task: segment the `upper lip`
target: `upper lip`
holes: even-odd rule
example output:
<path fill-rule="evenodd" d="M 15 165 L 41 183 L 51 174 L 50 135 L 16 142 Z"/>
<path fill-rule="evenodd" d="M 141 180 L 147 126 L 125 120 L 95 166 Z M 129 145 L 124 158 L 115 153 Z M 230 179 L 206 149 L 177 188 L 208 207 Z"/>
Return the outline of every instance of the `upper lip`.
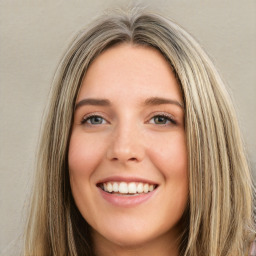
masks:
<path fill-rule="evenodd" d="M 151 184 L 156 185 L 158 185 L 158 183 L 149 179 L 142 178 L 140 177 L 134 177 L 130 176 L 132 177 L 125 176 L 127 177 L 117 176 L 108 176 L 110 177 L 102 178 L 104 179 L 98 181 L 97 184 L 99 184 L 109 182 L 128 182 L 126 183 L 131 182 L 139 182 Z"/>

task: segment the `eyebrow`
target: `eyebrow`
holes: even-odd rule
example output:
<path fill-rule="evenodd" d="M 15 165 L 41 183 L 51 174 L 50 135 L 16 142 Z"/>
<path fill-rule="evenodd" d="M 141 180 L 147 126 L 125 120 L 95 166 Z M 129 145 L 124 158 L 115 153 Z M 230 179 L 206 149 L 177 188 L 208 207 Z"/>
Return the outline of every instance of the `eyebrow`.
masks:
<path fill-rule="evenodd" d="M 166 104 L 173 104 L 178 106 L 182 108 L 183 109 L 184 109 L 184 105 L 180 102 L 176 100 L 164 98 L 158 97 L 152 97 L 147 99 L 146 99 L 144 104 L 148 106 L 150 105 L 150 106 Z"/>
<path fill-rule="evenodd" d="M 86 105 L 104 106 L 110 106 L 111 104 L 109 100 L 105 99 L 101 99 L 87 98 L 89 99 L 84 99 L 78 102 L 75 106 L 75 110 L 80 107 Z"/>
<path fill-rule="evenodd" d="M 184 109 L 184 107 L 182 103 L 176 100 L 164 98 L 158 97 L 152 97 L 145 100 L 144 105 L 149 106 L 161 105 L 166 104 L 173 104 L 178 106 L 183 109 Z M 87 98 L 89 99 L 84 99 L 78 102 L 75 106 L 75 110 L 82 106 L 88 105 L 101 106 L 111 106 L 111 102 L 107 99 L 103 99 Z"/>

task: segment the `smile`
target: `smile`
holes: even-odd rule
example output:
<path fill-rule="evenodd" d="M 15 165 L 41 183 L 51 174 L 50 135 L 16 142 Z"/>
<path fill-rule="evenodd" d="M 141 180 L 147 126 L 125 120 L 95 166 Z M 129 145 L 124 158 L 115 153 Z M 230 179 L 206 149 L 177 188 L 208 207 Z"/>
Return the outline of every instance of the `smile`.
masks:
<path fill-rule="evenodd" d="M 97 186 L 99 193 L 103 199 L 112 205 L 116 207 L 134 207 L 143 203 L 147 201 L 151 198 L 154 198 L 158 191 L 159 185 L 153 182 L 152 181 L 134 178 L 124 178 L 116 176 L 111 178 L 110 177 L 106 180 L 103 180 L 97 183 Z"/>
<path fill-rule="evenodd" d="M 134 195 L 145 194 L 153 191 L 157 186 L 157 185 L 147 183 L 139 182 L 116 182 L 112 181 L 114 182 L 109 181 L 111 182 L 106 182 L 98 184 L 99 187 L 104 191 L 108 193 L 119 195 Z"/>

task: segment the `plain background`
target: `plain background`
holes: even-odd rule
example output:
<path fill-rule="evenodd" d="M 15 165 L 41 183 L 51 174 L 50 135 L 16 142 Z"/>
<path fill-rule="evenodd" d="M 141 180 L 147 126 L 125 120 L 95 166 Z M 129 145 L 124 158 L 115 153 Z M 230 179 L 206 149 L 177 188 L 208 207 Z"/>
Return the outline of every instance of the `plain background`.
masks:
<path fill-rule="evenodd" d="M 18 255 L 26 211 L 33 177 L 35 154 L 43 111 L 48 99 L 48 95 L 54 72 L 63 53 L 76 32 L 107 8 L 126 6 L 131 1 L 79 0 L 67 1 L 61 0 L 30 1 L 26 0 L 20 1 L 0 0 L 0 113 L 0 224 L 0 255 Z M 191 33 L 196 38 L 213 60 L 227 86 L 235 105 L 252 169 L 256 173 L 256 83 L 256 0 L 250 0 L 210 0 L 186 0 L 167 1 L 161 0 L 146 0 L 144 1 L 133 1 L 158 11 L 175 21 Z"/>

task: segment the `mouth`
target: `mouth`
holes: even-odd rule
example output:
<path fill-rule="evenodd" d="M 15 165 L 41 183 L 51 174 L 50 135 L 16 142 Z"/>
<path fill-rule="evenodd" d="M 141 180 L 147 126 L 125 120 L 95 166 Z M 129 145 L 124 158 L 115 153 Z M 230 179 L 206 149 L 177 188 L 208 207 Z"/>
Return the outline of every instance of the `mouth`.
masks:
<path fill-rule="evenodd" d="M 157 184 L 153 184 L 142 182 L 128 182 L 120 181 L 122 182 L 111 181 L 107 181 L 109 182 L 98 183 L 97 186 L 98 187 L 105 192 L 109 194 L 112 194 L 122 196 L 135 196 L 140 195 L 147 194 L 154 191 L 157 187 L 158 186 Z"/>

